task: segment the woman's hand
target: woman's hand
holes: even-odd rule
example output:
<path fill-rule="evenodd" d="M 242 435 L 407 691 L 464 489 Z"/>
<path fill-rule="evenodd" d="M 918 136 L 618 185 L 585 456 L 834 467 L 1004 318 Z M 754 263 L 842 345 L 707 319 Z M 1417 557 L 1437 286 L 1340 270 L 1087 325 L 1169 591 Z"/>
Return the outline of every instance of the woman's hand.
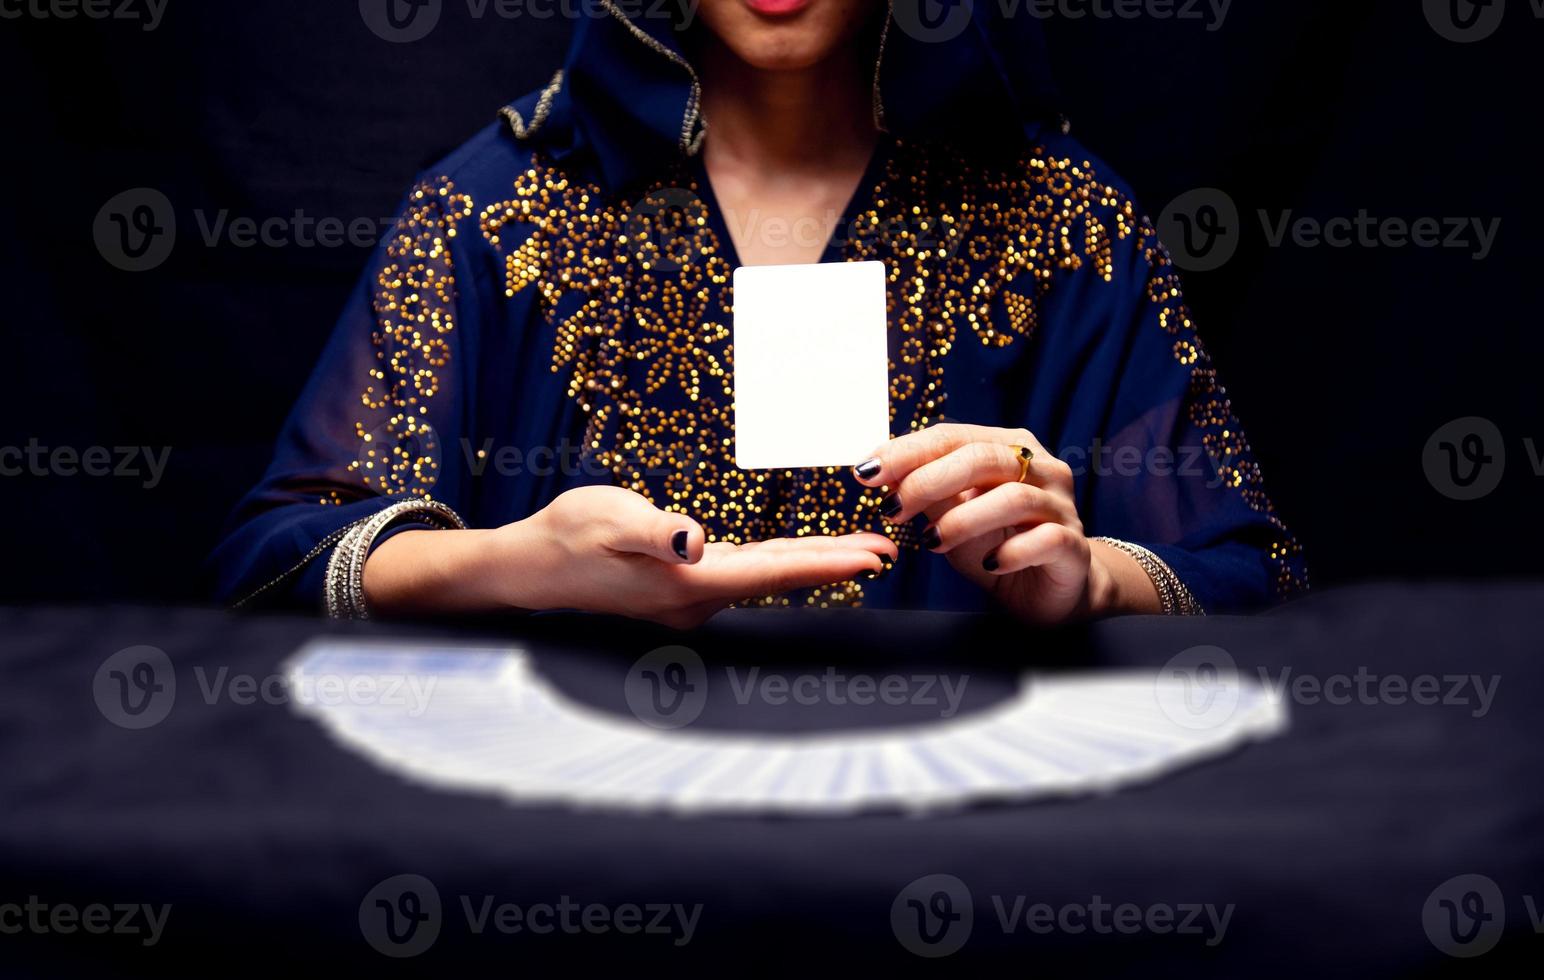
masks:
<path fill-rule="evenodd" d="M 881 509 L 887 519 L 898 524 L 924 513 L 930 523 L 923 533 L 923 546 L 945 555 L 960 573 L 984 587 L 1016 615 L 1034 623 L 1049 624 L 1125 611 L 1160 611 L 1157 593 L 1141 567 L 1122 552 L 1087 540 L 1075 503 L 1071 467 L 1049 454 L 1031 432 L 960 424 L 942 424 L 892 440 L 854 470 L 864 485 L 889 487 Z M 1034 453 L 1022 480 L 1018 446 L 1028 447 Z"/>
<path fill-rule="evenodd" d="M 694 627 L 737 600 L 845 581 L 882 568 L 881 554 L 895 558 L 895 545 L 880 534 L 770 540 L 741 546 L 723 543 L 706 544 L 703 528 L 689 517 L 657 509 L 639 494 L 618 487 L 594 486 L 567 491 L 529 519 L 490 531 L 409 531 L 392 537 L 373 552 L 365 565 L 365 592 L 371 608 L 386 613 L 433 613 L 511 609 L 574 609 L 647 619 L 680 629 Z"/>

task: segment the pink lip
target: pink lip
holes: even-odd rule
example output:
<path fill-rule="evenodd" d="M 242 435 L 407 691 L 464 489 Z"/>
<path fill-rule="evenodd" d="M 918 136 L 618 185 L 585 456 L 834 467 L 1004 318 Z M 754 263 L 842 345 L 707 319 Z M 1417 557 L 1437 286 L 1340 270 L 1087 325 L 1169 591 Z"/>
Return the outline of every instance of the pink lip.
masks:
<path fill-rule="evenodd" d="M 744 0 L 745 4 L 756 13 L 768 16 L 786 16 L 797 12 L 808 6 L 813 0 Z"/>

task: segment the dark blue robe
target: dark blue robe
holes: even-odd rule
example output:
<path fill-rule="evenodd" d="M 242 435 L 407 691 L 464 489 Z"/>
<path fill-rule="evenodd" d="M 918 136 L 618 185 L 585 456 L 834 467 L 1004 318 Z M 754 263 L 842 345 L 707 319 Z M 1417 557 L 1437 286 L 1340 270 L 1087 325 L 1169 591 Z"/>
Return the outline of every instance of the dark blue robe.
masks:
<path fill-rule="evenodd" d="M 340 530 L 407 496 L 433 496 L 478 528 L 522 520 L 573 486 L 615 482 L 700 521 L 713 541 L 879 530 L 902 545 L 902 559 L 878 579 L 753 601 L 939 609 L 980 608 L 987 597 L 919 544 L 915 527 L 889 527 L 877 514 L 878 497 L 843 470 L 747 472 L 734 467 L 731 273 L 738 259 L 697 154 L 706 132 L 696 75 L 675 31 L 653 19 L 615 15 L 581 20 L 564 71 L 422 177 L 408 195 L 400 224 L 363 278 L 281 436 L 270 471 L 244 502 L 213 559 L 221 597 L 318 606 L 329 544 Z M 825 254 L 825 261 L 883 260 L 888 270 L 893 435 L 948 420 L 1028 429 L 1075 469 L 1078 507 L 1088 532 L 1139 543 L 1164 560 L 1207 611 L 1249 608 L 1307 587 L 1300 547 L 1273 509 L 1247 439 L 1201 343 L 1170 258 L 1121 181 L 1063 130 L 1032 17 L 1006 20 L 984 3 L 958 38 L 924 43 L 888 20 L 875 22 L 875 115 L 887 135 Z"/>

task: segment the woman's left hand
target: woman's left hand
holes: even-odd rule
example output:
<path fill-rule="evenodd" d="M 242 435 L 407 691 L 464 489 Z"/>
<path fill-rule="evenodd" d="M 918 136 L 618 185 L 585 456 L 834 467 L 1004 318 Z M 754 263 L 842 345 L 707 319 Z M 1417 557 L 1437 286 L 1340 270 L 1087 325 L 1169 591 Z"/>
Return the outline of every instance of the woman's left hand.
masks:
<path fill-rule="evenodd" d="M 1075 504 L 1072 468 L 1048 452 L 1028 430 L 944 423 L 894 439 L 853 470 L 861 483 L 890 488 L 880 507 L 885 518 L 899 524 L 924 513 L 930 523 L 923 533 L 923 546 L 944 555 L 960 573 L 987 589 L 1016 615 L 1034 623 L 1051 624 L 1113 612 L 1115 579 L 1105 562 L 1106 549 L 1095 550 L 1086 536 Z M 1027 447 L 1031 454 L 1026 471 L 1018 447 Z"/>

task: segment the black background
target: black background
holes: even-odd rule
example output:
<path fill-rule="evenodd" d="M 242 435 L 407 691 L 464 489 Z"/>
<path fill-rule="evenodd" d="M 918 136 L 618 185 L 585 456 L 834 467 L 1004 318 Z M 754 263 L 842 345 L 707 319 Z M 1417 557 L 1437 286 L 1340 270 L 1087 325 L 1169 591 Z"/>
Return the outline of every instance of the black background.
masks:
<path fill-rule="evenodd" d="M 3 602 L 84 598 L 199 599 L 201 566 L 229 509 L 265 468 L 271 443 L 369 251 L 360 247 L 208 247 L 197 216 L 386 219 L 415 174 L 489 122 L 500 105 L 544 83 L 561 61 L 570 23 L 562 18 L 473 18 L 465 0 L 447 0 L 438 28 L 422 42 L 391 45 L 368 31 L 355 0 L 169 0 L 163 24 L 34 16 L 0 19 L 3 157 L 0 446 L 171 446 L 170 470 L 154 490 L 131 478 L 0 477 L 6 544 Z M 1305 542 L 1317 586 L 1375 577 L 1468 577 L 1535 573 L 1544 531 L 1533 504 L 1543 483 L 1532 471 L 1523 439 L 1544 440 L 1539 394 L 1539 218 L 1532 99 L 1544 29 L 1527 0 L 1513 0 L 1496 35 L 1466 46 L 1439 37 L 1417 1 L 1238 2 L 1217 31 L 1196 20 L 1058 18 L 1046 26 L 1075 133 L 1133 185 L 1149 214 L 1192 187 L 1223 188 L 1243 212 L 1240 252 L 1218 271 L 1188 275 L 1189 298 L 1256 447 L 1278 506 Z M 1380 217 L 1502 218 L 1496 250 L 1483 262 L 1462 250 L 1269 247 L 1256 210 L 1329 218 L 1367 210 Z M 1448 501 L 1424 479 L 1421 449 L 1437 426 L 1459 416 L 1485 416 L 1503 432 L 1509 464 L 1498 490 L 1477 502 Z M 159 188 L 174 202 L 180 230 L 171 259 L 150 273 L 120 273 L 95 250 L 92 221 L 110 197 L 137 187 Z"/>

